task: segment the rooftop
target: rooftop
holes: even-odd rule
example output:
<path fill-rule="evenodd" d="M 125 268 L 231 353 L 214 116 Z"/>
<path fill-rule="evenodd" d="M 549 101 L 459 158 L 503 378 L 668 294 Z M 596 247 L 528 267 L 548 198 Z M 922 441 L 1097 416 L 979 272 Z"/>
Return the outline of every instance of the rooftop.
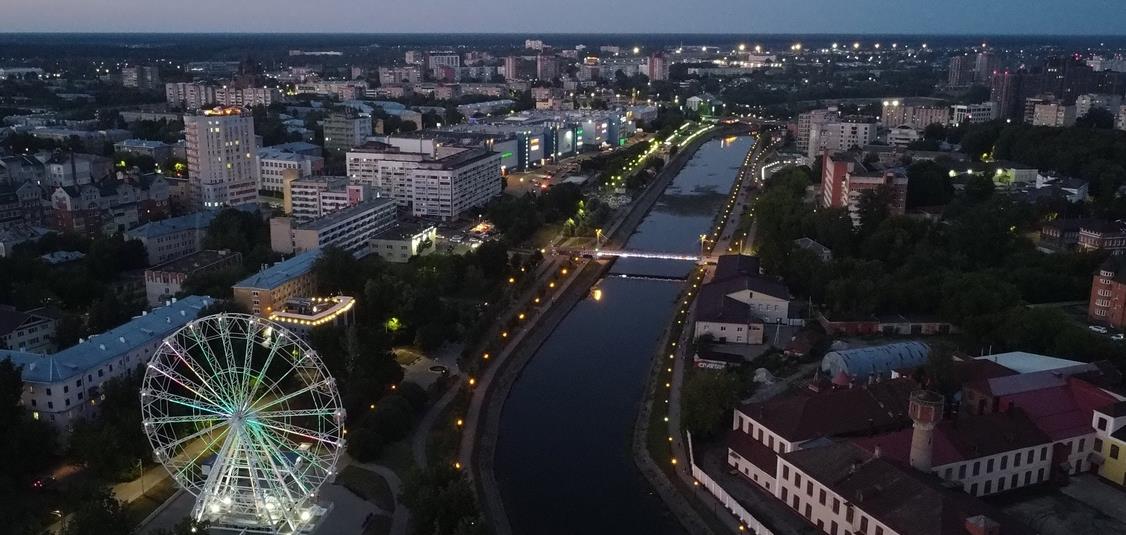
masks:
<path fill-rule="evenodd" d="M 201 230 L 206 228 L 218 213 L 217 211 L 201 211 L 181 216 L 150 222 L 125 232 L 129 238 L 153 238 L 190 230 Z"/>
<path fill-rule="evenodd" d="M 899 378 L 856 387 L 818 392 L 803 390 L 794 394 L 765 401 L 741 405 L 737 410 L 750 417 L 788 441 L 799 442 L 824 437 L 855 435 L 898 429 L 911 423 L 907 413 L 910 393 L 919 387 L 916 382 L 908 378 Z"/>
<path fill-rule="evenodd" d="M 217 263 L 229 261 L 238 263 L 241 253 L 224 250 L 202 250 L 146 269 L 146 271 L 155 272 L 191 273 L 199 269 L 208 267 Z"/>
<path fill-rule="evenodd" d="M 420 234 L 426 233 L 435 228 L 434 225 L 411 220 L 404 220 L 399 222 L 395 225 L 376 234 L 372 239 L 387 240 L 405 240 L 410 239 Z"/>
<path fill-rule="evenodd" d="M 293 229 L 312 230 L 322 230 L 361 214 L 369 211 L 387 207 L 389 205 L 394 205 L 394 199 L 389 198 L 372 198 L 343 209 L 332 212 L 325 216 L 295 225 Z"/>
<path fill-rule="evenodd" d="M 199 311 L 212 302 L 209 297 L 189 296 L 172 303 L 168 306 L 154 309 L 149 313 L 132 319 L 128 323 L 94 336 L 79 344 L 50 355 L 4 350 L 0 350 L 0 358 L 11 358 L 14 364 L 23 366 L 23 381 L 38 383 L 60 382 L 80 374 L 165 336 L 196 318 Z"/>
<path fill-rule="evenodd" d="M 951 419 L 944 420 L 938 424 L 934 435 L 932 465 L 937 466 L 985 457 L 1019 449 L 1032 447 L 1051 442 L 1050 437 L 1037 427 L 1028 414 L 1017 407 L 1009 411 L 976 415 L 963 415 L 955 420 Z M 913 429 L 904 429 L 890 434 L 875 437 L 859 439 L 855 442 L 870 451 L 879 445 L 882 453 L 888 457 L 905 463 L 909 461 Z"/>
<path fill-rule="evenodd" d="M 935 477 L 920 472 L 884 457 L 876 457 L 862 448 L 850 443 L 839 443 L 820 447 L 800 450 L 782 455 L 783 458 L 895 532 L 916 535 L 966 535 L 966 522 L 982 515 L 999 524 L 998 535 L 1023 535 L 1034 533 L 993 506 L 967 494 L 942 488 Z"/>
<path fill-rule="evenodd" d="M 1022 374 L 1070 367 L 1084 364 L 1080 362 L 1026 352 L 1017 351 L 978 357 L 979 360 L 988 360 Z"/>
<path fill-rule="evenodd" d="M 233 285 L 234 288 L 273 289 L 297 277 L 310 272 L 320 253 L 319 248 L 306 251 L 286 260 L 277 263 Z"/>

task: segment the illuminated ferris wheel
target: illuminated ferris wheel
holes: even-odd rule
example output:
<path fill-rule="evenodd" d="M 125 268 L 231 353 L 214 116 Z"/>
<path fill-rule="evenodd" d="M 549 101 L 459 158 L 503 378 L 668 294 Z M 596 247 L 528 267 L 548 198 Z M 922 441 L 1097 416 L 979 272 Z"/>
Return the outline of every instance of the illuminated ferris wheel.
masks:
<path fill-rule="evenodd" d="M 210 522 L 213 527 L 260 533 L 295 533 L 310 529 L 324 510 L 315 503 L 318 489 L 333 476 L 344 447 L 344 410 L 334 381 L 315 352 L 299 338 L 273 321 L 242 314 L 220 314 L 197 319 L 164 339 L 146 368 L 141 394 L 143 424 L 157 460 L 162 463 L 178 484 L 197 498 L 191 517 Z"/>

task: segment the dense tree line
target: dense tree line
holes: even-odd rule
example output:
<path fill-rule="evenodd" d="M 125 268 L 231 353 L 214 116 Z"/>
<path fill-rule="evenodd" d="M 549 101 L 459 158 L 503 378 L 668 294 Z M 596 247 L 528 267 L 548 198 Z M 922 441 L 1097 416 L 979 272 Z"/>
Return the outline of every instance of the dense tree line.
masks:
<path fill-rule="evenodd" d="M 813 182 L 808 168 L 789 168 L 771 178 L 754 204 L 758 250 L 766 271 L 784 277 L 791 290 L 814 303 L 827 315 L 837 318 L 863 318 L 882 313 L 931 314 L 962 327 L 966 349 L 975 352 L 981 348 L 1039 351 L 1082 359 L 1109 358 L 1126 365 L 1126 354 L 1104 337 L 1095 336 L 1054 308 L 1027 308 L 1028 304 L 1086 300 L 1092 272 L 1104 257 L 1094 253 L 1065 253 L 1049 255 L 1037 251 L 1022 232 L 1036 230 L 1044 214 L 1037 206 L 1019 203 L 988 190 L 960 195 L 947 206 L 942 222 L 891 216 L 869 207 L 879 203 L 876 193 L 867 193 L 861 200 L 859 225 L 855 227 L 845 209 L 814 209 L 803 201 L 805 188 Z M 814 253 L 795 247 L 792 240 L 809 236 L 833 250 L 833 260 L 823 263 Z"/>

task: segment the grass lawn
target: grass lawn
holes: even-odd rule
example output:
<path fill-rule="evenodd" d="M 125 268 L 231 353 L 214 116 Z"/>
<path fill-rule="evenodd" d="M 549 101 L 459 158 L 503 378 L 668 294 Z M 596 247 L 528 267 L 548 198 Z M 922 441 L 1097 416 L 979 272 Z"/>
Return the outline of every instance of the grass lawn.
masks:
<path fill-rule="evenodd" d="M 338 475 L 336 482 L 360 497 L 374 504 L 383 510 L 389 512 L 393 512 L 395 507 L 395 499 L 386 480 L 381 476 L 368 470 L 354 466 L 348 466 Z"/>

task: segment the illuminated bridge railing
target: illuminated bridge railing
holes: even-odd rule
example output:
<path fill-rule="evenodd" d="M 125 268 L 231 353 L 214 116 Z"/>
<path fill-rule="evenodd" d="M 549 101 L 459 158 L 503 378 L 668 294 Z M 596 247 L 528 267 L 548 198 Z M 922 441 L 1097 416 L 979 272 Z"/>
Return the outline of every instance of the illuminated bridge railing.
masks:
<path fill-rule="evenodd" d="M 587 250 L 580 253 L 585 256 L 601 257 L 638 258 L 699 262 L 701 259 L 699 255 L 676 253 L 648 251 L 626 250 Z"/>

